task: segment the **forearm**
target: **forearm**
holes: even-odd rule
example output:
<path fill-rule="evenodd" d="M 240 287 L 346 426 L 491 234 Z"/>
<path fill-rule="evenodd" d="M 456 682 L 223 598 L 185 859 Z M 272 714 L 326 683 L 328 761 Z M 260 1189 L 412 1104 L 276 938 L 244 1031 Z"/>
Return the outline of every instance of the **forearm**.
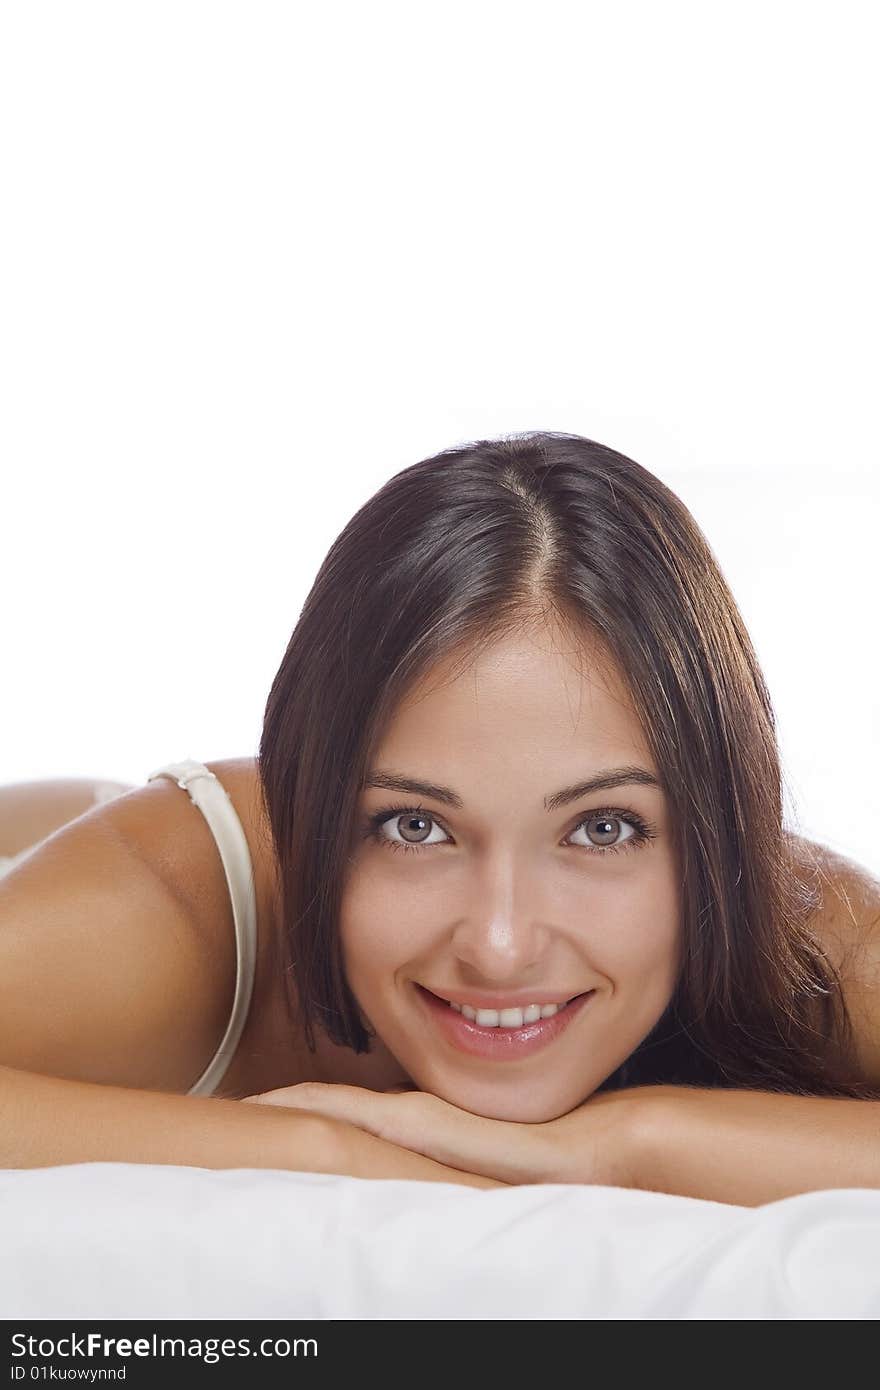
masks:
<path fill-rule="evenodd" d="M 238 1101 L 184 1096 L 61 1079 L 0 1066 L 0 1168 L 32 1168 L 96 1162 L 151 1164 L 212 1168 L 259 1168 L 343 1174 L 353 1176 L 453 1182 L 484 1187 L 505 1185 L 447 1167 L 364 1133 L 343 1122 L 290 1107 L 245 1106 Z"/>
<path fill-rule="evenodd" d="M 346 1121 L 324 1117 L 330 1128 L 330 1139 L 321 1171 L 339 1173 L 362 1178 L 443 1182 L 487 1189 L 510 1186 L 506 1182 L 446 1165 L 414 1151 L 377 1137 Z"/>
<path fill-rule="evenodd" d="M 644 1087 L 645 1103 L 639 1143 L 638 1186 L 650 1190 L 744 1206 L 755 1206 L 812 1191 L 833 1188 L 880 1188 L 880 1101 L 795 1096 L 748 1090 L 721 1090 L 675 1086 Z"/>
<path fill-rule="evenodd" d="M 291 1109 L 285 1112 L 241 1105 L 237 1101 L 185 1096 L 68 1080 L 0 1066 L 0 1168 L 33 1168 L 93 1162 L 111 1162 L 189 1166 L 211 1168 L 264 1168 L 320 1172 L 332 1137 L 324 1118 Z"/>

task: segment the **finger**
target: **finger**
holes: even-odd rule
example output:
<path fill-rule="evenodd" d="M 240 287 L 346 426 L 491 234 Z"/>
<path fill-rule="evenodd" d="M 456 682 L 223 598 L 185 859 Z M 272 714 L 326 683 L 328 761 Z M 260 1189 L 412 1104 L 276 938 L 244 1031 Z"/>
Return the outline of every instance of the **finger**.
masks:
<path fill-rule="evenodd" d="M 409 1149 L 453 1168 L 511 1183 L 539 1181 L 548 1161 L 544 1151 L 548 1141 L 547 1126 L 496 1120 L 465 1111 L 435 1095 L 417 1090 L 380 1093 L 357 1087 L 308 1083 L 290 1090 L 297 1094 L 288 1102 L 348 1121 L 384 1140 Z"/>
<path fill-rule="evenodd" d="M 266 1093 L 253 1099 L 258 1103 L 281 1105 L 314 1112 L 351 1123 L 377 1137 L 423 1155 L 448 1166 L 509 1183 L 529 1183 L 541 1181 L 552 1166 L 549 1126 L 497 1120 L 467 1112 L 432 1094 L 415 1090 L 379 1093 L 365 1088 L 334 1084 L 308 1082 Z"/>
<path fill-rule="evenodd" d="M 364 1088 L 331 1083 L 305 1082 L 246 1098 L 246 1102 L 307 1110 L 351 1123 L 381 1137 L 388 1111 L 387 1104 L 383 1107 L 384 1094 Z"/>
<path fill-rule="evenodd" d="M 300 1084 L 292 1086 L 281 1088 L 251 1096 L 239 1098 L 240 1103 L 258 1104 L 300 1109 L 309 1108 L 319 1108 L 312 1102 L 307 1102 L 305 1096 L 300 1093 Z"/>
<path fill-rule="evenodd" d="M 399 1096 L 377 1092 L 365 1088 L 333 1083 L 307 1082 L 263 1094 L 260 1103 L 284 1105 L 321 1114 L 353 1124 L 381 1138 L 385 1137 L 386 1130 L 391 1121 L 393 1105 L 400 1100 Z"/>

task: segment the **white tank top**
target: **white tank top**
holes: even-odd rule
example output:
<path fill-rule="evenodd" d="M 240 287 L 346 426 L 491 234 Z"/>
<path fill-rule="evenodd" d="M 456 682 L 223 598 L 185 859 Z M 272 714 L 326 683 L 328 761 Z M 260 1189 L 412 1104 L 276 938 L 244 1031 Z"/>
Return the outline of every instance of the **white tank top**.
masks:
<path fill-rule="evenodd" d="M 236 984 L 230 1019 L 214 1056 L 187 1094 L 204 1096 L 211 1095 L 219 1085 L 234 1055 L 247 1019 L 255 978 L 257 931 L 257 913 L 254 877 L 246 836 L 229 795 L 217 777 L 201 763 L 188 759 L 176 763 L 168 764 L 150 774 L 147 781 L 166 776 L 184 790 L 206 819 L 216 842 L 227 880 L 233 911 L 236 946 Z"/>

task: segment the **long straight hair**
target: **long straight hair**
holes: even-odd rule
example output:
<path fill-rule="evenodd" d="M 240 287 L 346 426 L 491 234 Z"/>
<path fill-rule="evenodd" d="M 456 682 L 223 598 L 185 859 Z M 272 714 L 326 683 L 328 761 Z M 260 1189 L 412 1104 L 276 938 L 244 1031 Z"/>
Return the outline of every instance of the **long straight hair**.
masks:
<path fill-rule="evenodd" d="M 450 448 L 399 471 L 357 511 L 331 546 L 305 602 L 268 696 L 258 758 L 259 777 L 278 865 L 282 933 L 276 959 L 285 976 L 289 1015 L 314 1051 L 316 1023 L 334 1043 L 365 1053 L 370 1041 L 346 979 L 338 927 L 360 796 L 382 730 L 409 687 L 441 659 L 469 654 L 536 617 L 554 615 L 591 640 L 624 673 L 665 790 L 681 873 L 682 962 L 671 1001 L 657 1025 L 599 1090 L 661 1082 L 872 1098 L 880 1094 L 857 1075 L 851 1024 L 838 972 L 809 928 L 823 901 L 818 876 L 783 825 L 783 782 L 770 697 L 737 605 L 697 523 L 677 496 L 645 468 L 610 448 L 575 434 L 536 432 Z"/>

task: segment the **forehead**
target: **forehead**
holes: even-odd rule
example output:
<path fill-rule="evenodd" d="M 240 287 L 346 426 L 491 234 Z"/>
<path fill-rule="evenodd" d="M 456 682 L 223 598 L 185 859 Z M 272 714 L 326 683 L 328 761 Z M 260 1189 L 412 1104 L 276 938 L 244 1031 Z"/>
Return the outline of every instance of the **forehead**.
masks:
<path fill-rule="evenodd" d="M 507 758 L 567 758 L 576 752 L 600 759 L 633 760 L 637 755 L 649 765 L 651 761 L 642 726 L 622 670 L 598 640 L 557 623 L 535 623 L 479 644 L 460 648 L 435 665 L 406 693 L 387 723 L 377 750 L 378 756 L 399 761 L 424 749 L 477 757 L 492 751 Z"/>

